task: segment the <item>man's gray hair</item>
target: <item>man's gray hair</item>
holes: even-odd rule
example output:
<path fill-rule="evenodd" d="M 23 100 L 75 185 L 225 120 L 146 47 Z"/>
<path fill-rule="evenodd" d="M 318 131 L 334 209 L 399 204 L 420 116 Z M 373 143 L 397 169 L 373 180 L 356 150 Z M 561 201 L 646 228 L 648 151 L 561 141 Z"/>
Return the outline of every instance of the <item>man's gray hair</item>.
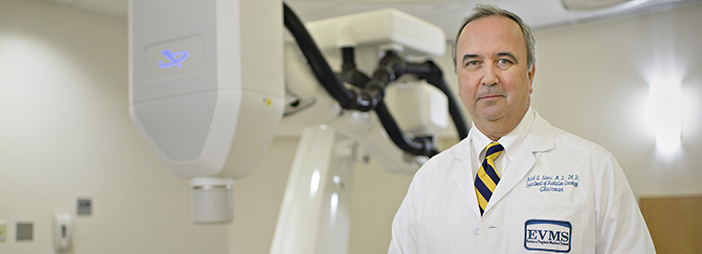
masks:
<path fill-rule="evenodd" d="M 481 18 L 491 16 L 501 16 L 509 18 L 515 21 L 520 27 L 526 42 L 527 52 L 527 63 L 530 69 L 535 62 L 535 45 L 536 43 L 530 27 L 517 15 L 509 11 L 497 7 L 493 5 L 479 4 L 473 9 L 472 14 L 464 19 L 460 28 L 459 29 L 452 46 L 452 58 L 455 70 L 457 62 L 457 49 L 456 49 L 458 40 L 463 30 L 468 23 Z"/>

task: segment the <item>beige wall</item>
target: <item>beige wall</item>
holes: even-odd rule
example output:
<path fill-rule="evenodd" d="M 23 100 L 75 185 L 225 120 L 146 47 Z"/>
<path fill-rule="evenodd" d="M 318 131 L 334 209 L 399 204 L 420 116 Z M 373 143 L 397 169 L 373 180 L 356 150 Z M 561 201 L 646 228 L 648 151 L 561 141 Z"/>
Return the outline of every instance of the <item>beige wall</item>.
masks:
<path fill-rule="evenodd" d="M 702 21 L 702 3 L 698 2 L 659 12 L 605 20 L 585 24 L 537 31 L 537 68 L 534 88 L 533 105 L 541 114 L 555 125 L 598 143 L 611 151 L 622 166 L 634 191 L 639 196 L 702 194 L 702 187 L 699 183 L 702 178 L 702 131 L 702 47 L 702 29 L 698 29 Z M 649 82 L 657 78 L 673 78 L 681 81 L 682 91 L 682 112 L 682 150 L 674 156 L 664 156 L 656 151 L 655 141 L 647 108 L 649 97 Z"/>
<path fill-rule="evenodd" d="M 229 226 L 193 226 L 190 221 L 190 196 L 186 180 L 170 176 L 132 125 L 127 111 L 127 23 L 102 18 L 41 2 L 18 0 L 0 0 L 0 218 L 9 221 L 9 240 L 0 244 L 0 253 L 51 253 L 50 216 L 57 211 L 75 213 L 75 198 L 85 196 L 92 197 L 95 203 L 94 216 L 75 218 L 75 253 L 268 253 L 283 192 L 298 139 L 287 137 L 276 138 L 260 167 L 250 176 L 234 183 L 235 221 Z M 702 72 L 696 71 L 702 68 L 702 31 L 695 26 L 702 23 L 702 2 L 669 10 L 537 31 L 537 71 L 532 105 L 553 124 L 601 144 L 615 154 L 624 169 L 635 192 L 639 196 L 694 194 L 702 193 L 700 164 L 701 127 Z M 387 174 L 375 161 L 359 165 L 354 172 L 352 198 L 351 253 L 384 253 L 389 242 L 391 221 L 412 177 Z M 682 152 L 676 160 L 665 159 L 655 153 L 654 140 L 641 111 L 648 94 L 648 77 L 656 68 L 681 72 L 685 103 Z M 14 221 L 34 220 L 36 241 L 25 243 L 14 242 Z M 440 61 L 452 85 L 456 82 L 449 60 L 443 57 Z"/>

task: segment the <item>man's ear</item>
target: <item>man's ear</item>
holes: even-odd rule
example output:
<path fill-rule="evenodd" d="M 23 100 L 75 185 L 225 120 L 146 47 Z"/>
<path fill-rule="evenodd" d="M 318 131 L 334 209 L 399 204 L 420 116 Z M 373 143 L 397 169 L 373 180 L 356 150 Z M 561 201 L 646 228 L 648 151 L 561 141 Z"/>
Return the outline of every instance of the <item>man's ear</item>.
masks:
<path fill-rule="evenodd" d="M 533 85 L 532 87 L 534 77 L 535 75 L 536 64 L 534 62 L 531 67 L 527 74 L 528 74 L 529 84 L 529 93 L 530 95 L 533 91 Z"/>

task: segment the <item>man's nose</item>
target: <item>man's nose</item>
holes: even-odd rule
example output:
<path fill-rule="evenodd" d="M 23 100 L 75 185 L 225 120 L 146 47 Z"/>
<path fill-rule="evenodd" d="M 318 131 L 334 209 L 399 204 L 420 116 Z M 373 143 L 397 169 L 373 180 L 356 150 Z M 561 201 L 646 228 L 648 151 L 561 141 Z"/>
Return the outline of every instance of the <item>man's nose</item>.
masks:
<path fill-rule="evenodd" d="M 491 86 L 495 85 L 498 83 L 498 79 L 496 75 L 496 67 L 492 65 L 487 65 L 482 69 L 484 70 L 483 75 L 481 82 L 482 85 Z"/>

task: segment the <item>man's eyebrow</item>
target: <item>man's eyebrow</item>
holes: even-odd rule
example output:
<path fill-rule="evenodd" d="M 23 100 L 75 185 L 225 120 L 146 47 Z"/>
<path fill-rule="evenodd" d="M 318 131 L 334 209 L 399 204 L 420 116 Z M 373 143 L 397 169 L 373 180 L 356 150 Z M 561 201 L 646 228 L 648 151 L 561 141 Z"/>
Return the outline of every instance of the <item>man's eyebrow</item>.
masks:
<path fill-rule="evenodd" d="M 468 59 L 474 58 L 478 58 L 480 56 L 477 54 L 465 54 L 462 60 L 464 62 Z"/>
<path fill-rule="evenodd" d="M 510 52 L 499 52 L 494 55 L 499 56 L 506 56 L 510 58 L 515 62 L 513 63 L 517 63 L 518 65 L 518 60 L 516 56 Z"/>

